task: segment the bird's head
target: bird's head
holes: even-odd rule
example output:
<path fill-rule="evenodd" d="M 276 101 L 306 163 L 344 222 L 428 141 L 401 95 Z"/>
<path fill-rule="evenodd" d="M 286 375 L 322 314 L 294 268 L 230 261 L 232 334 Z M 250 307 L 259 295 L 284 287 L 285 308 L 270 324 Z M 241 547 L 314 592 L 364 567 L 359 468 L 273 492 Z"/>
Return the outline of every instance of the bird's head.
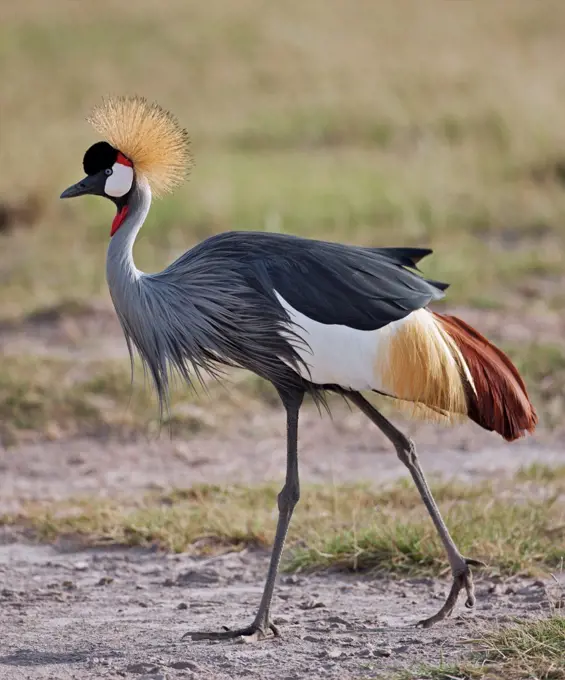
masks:
<path fill-rule="evenodd" d="M 127 214 L 128 202 L 136 183 L 136 179 L 144 178 L 155 196 L 169 192 L 183 180 L 192 165 L 188 134 L 179 124 L 173 115 L 155 103 L 150 103 L 142 97 L 108 97 L 92 113 L 88 120 L 105 140 L 93 144 L 86 152 L 83 159 L 84 178 L 64 191 L 60 198 L 70 198 L 88 194 L 106 197 L 114 202 L 118 211 L 113 223 L 111 235 L 120 227 Z"/>

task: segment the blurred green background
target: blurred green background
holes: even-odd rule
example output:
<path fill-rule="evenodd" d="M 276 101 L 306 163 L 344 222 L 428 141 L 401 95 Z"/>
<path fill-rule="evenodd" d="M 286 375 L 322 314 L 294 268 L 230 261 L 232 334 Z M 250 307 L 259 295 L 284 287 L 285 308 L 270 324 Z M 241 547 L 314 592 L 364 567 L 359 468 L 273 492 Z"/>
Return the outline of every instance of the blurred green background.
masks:
<path fill-rule="evenodd" d="M 63 343 L 56 370 L 44 362 L 43 324 L 110 305 L 104 278 L 104 261 L 113 207 L 95 197 L 64 203 L 57 199 L 62 189 L 82 177 L 81 155 L 97 138 L 84 118 L 105 93 L 141 94 L 172 110 L 191 134 L 195 163 L 191 179 L 172 196 L 155 203 L 135 249 L 138 267 L 154 271 L 201 238 L 226 229 L 273 230 L 362 244 L 431 246 L 436 252 L 425 264 L 426 274 L 452 283 L 445 306 L 460 313 L 511 352 L 525 374 L 546 425 L 560 428 L 565 380 L 565 267 L 562 254 L 565 243 L 565 41 L 565 6 L 561 0 L 469 2 L 405 0 L 314 0 L 277 3 L 258 0 L 220 1 L 155 0 L 78 2 L 74 0 L 0 1 L 0 321 L 5 333 L 31 341 L 29 352 L 48 374 L 13 363 L 0 381 L 0 404 L 6 421 L 22 406 L 14 394 L 39 389 L 39 402 L 70 381 Z M 103 325 L 85 335 L 106 334 Z"/>

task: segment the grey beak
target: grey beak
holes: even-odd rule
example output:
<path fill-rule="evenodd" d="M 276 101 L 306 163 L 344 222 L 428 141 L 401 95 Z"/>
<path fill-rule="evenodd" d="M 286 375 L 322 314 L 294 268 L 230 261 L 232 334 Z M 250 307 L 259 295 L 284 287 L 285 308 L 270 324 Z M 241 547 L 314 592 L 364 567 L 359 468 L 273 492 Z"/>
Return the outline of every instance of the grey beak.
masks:
<path fill-rule="evenodd" d="M 86 177 L 79 182 L 69 187 L 61 194 L 60 198 L 63 199 L 75 197 L 95 192 L 98 184 L 98 179 L 97 175 L 92 175 Z"/>

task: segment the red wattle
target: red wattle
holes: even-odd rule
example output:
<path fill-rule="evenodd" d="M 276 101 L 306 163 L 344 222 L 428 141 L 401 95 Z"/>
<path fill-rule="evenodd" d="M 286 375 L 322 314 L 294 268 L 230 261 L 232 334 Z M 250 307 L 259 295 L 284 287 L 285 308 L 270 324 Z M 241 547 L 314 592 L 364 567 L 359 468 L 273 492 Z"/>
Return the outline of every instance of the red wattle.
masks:
<path fill-rule="evenodd" d="M 128 212 L 128 207 L 126 204 L 116 215 L 113 220 L 111 229 L 110 236 L 113 236 L 122 224 L 126 217 Z"/>

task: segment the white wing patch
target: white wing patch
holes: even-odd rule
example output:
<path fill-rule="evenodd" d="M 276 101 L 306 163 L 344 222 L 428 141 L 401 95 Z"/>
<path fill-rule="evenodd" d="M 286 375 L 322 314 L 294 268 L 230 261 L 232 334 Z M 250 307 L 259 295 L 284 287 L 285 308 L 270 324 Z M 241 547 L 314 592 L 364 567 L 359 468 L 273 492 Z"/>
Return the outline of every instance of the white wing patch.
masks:
<path fill-rule="evenodd" d="M 119 163 L 115 163 L 112 168 L 113 172 L 108 177 L 105 184 L 105 191 L 108 196 L 117 197 L 123 196 L 129 192 L 132 186 L 134 174 L 133 168 Z"/>
<path fill-rule="evenodd" d="M 279 301 L 291 318 L 293 331 L 304 342 L 300 342 L 290 334 L 285 337 L 293 346 L 310 371 L 309 375 L 302 365 L 299 370 L 302 377 L 318 384 L 335 384 L 351 390 L 383 390 L 377 366 L 383 363 L 392 336 L 408 317 L 392 323 L 383 328 L 372 331 L 364 331 L 341 325 L 324 324 L 311 319 L 292 307 L 276 290 L 275 292 Z"/>

